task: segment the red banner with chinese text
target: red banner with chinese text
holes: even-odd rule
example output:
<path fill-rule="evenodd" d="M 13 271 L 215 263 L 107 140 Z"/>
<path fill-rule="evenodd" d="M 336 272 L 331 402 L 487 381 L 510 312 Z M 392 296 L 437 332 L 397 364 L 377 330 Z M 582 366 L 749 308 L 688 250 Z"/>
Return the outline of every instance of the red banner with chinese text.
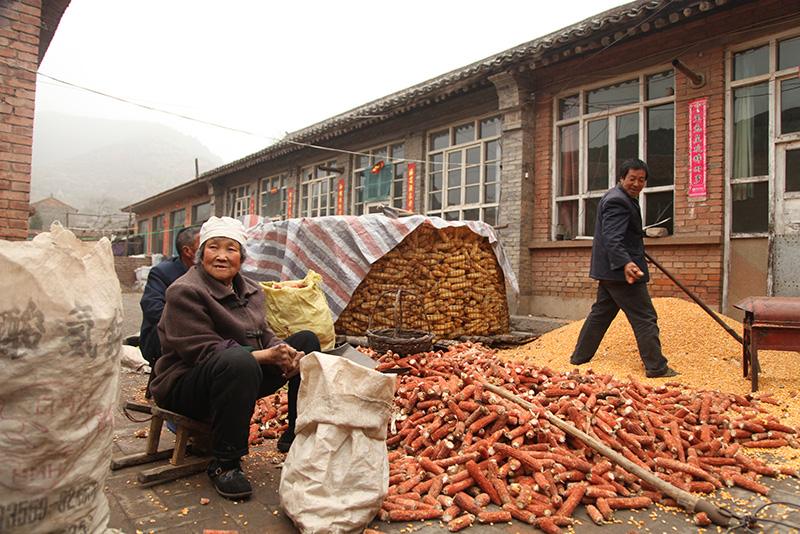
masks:
<path fill-rule="evenodd" d="M 707 99 L 703 98 L 689 102 L 689 155 L 690 159 L 689 164 L 689 198 L 705 197 L 707 193 L 707 154 L 706 133 Z"/>
<path fill-rule="evenodd" d="M 337 189 L 337 201 L 336 214 L 339 216 L 343 215 L 344 197 L 344 178 L 338 180 Z"/>
<path fill-rule="evenodd" d="M 407 167 L 407 185 L 406 208 L 407 211 L 414 211 L 415 182 L 415 163 L 409 163 Z"/>
<path fill-rule="evenodd" d="M 287 219 L 289 219 L 293 217 L 293 188 L 289 188 L 287 194 Z"/>

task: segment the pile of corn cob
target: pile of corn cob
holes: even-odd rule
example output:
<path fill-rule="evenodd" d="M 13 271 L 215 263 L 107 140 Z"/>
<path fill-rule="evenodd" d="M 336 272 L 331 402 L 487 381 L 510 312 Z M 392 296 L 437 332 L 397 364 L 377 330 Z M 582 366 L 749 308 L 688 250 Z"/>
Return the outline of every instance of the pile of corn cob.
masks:
<path fill-rule="evenodd" d="M 797 475 L 792 468 L 769 465 L 742 451 L 779 447 L 797 447 L 798 429 L 783 424 L 762 405 L 777 402 L 768 396 L 733 394 L 682 387 L 678 384 L 648 385 L 629 374 L 626 381 L 607 374 L 560 372 L 526 363 L 500 360 L 495 352 L 476 344 L 464 343 L 436 353 L 424 353 L 402 358 L 391 353 L 379 355 L 365 349 L 379 362 L 376 370 L 408 366 L 412 371 L 397 378 L 394 415 L 387 440 L 390 465 L 390 487 L 377 519 L 387 521 L 442 520 L 454 532 L 473 524 L 519 520 L 551 534 L 572 523 L 572 511 L 581 503 L 597 524 L 612 520 L 613 510 L 649 507 L 652 503 L 678 504 L 551 424 L 544 415 L 549 412 L 565 420 L 671 484 L 686 491 L 708 493 L 733 484 L 766 495 L 770 488 L 759 481 L 760 476 Z M 502 387 L 537 407 L 531 412 L 484 389 L 486 383 Z M 272 425 L 271 438 L 277 425 L 256 413 L 251 438 Z M 279 420 L 281 399 L 269 397 L 272 417 Z M 694 518 L 698 524 L 707 524 L 708 518 L 702 512 Z"/>

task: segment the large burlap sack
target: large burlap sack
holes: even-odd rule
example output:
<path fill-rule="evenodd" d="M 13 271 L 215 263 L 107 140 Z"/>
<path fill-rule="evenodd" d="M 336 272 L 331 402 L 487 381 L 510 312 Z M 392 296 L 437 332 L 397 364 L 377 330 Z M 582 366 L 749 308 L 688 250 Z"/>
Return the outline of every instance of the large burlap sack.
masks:
<path fill-rule="evenodd" d="M 109 240 L 104 238 L 95 243 L 82 243 L 56 223 L 49 233 L 40 234 L 31 242 L 0 241 L 0 295 L 0 421 L 0 533 L 92 533 L 117 532 L 107 528 L 109 510 L 104 488 L 112 451 L 113 420 L 119 394 L 119 362 L 121 345 L 122 299 Z"/>
<path fill-rule="evenodd" d="M 283 339 L 301 330 L 310 330 L 317 334 L 323 351 L 332 349 L 335 345 L 335 329 L 327 299 L 321 285 L 323 276 L 310 269 L 305 278 L 301 280 L 278 282 L 264 282 L 260 283 L 266 295 L 266 316 L 270 327 L 279 338 Z"/>
<path fill-rule="evenodd" d="M 362 366 L 341 357 L 314 352 L 301 359 L 300 368 L 302 378 L 298 396 L 298 416 L 295 432 L 296 436 L 282 468 L 279 495 L 283 509 L 302 534 L 360 534 L 378 512 L 388 491 L 389 471 L 386 437 L 391 410 L 395 378 Z"/>

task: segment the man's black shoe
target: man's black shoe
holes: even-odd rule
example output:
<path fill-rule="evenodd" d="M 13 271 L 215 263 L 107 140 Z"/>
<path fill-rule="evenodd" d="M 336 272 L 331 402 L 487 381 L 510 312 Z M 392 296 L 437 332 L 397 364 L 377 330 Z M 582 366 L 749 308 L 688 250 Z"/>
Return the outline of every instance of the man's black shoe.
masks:
<path fill-rule="evenodd" d="M 284 453 L 288 453 L 293 442 L 295 437 L 294 431 L 291 429 L 287 429 L 280 437 L 277 443 L 277 447 L 280 452 Z"/>
<path fill-rule="evenodd" d="M 658 372 L 647 372 L 646 375 L 649 378 L 662 378 L 675 377 L 681 374 L 668 366 L 665 370 Z"/>
<path fill-rule="evenodd" d="M 246 476 L 241 469 L 239 462 L 236 460 L 224 460 L 214 459 L 207 468 L 207 473 L 218 493 L 222 496 L 231 499 L 243 499 L 249 497 L 252 493 L 252 488 Z"/>

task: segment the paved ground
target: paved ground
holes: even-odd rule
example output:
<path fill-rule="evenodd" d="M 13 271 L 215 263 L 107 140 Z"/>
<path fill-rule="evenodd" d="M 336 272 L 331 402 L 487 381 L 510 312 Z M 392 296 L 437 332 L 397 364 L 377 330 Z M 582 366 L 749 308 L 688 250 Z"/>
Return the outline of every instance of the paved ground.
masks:
<path fill-rule="evenodd" d="M 227 531 L 243 534 L 294 533 L 299 532 L 279 506 L 278 489 L 283 455 L 277 452 L 273 440 L 253 449 L 243 465 L 254 486 L 254 496 L 246 501 L 230 501 L 218 496 L 204 473 L 188 476 L 178 480 L 145 487 L 137 483 L 138 466 L 109 472 L 106 486 L 111 513 L 109 526 L 127 533 L 207 534 L 211 531 Z M 590 521 L 584 509 L 580 507 L 573 516 L 580 522 L 573 527 L 576 534 L 596 533 L 617 534 L 668 534 L 705 531 L 694 526 L 689 515 L 681 511 L 656 508 L 635 512 L 617 512 L 615 522 L 599 527 Z M 790 503 L 790 508 L 773 505 L 766 511 L 773 512 L 773 518 L 785 524 L 800 526 L 800 487 L 798 479 L 789 478 L 782 480 L 761 480 L 773 488 L 770 501 Z M 146 439 L 136 438 L 136 432 L 148 428 L 148 423 L 129 421 L 119 409 L 116 419 L 114 455 L 119 456 L 144 451 Z M 754 513 L 765 500 L 752 493 L 734 488 L 722 491 L 706 499 L 737 514 Z M 447 528 L 438 521 L 391 524 L 373 521 L 369 527 L 390 534 L 411 533 L 430 534 L 446 532 Z M 123 333 L 127 335 L 138 332 L 140 316 L 137 293 L 124 293 L 123 300 L 126 316 Z M 122 400 L 142 400 L 147 376 L 123 372 Z M 507 524 L 476 525 L 462 532 L 489 533 L 503 533 L 540 532 L 530 526 L 515 521 Z M 758 526 L 748 531 L 773 534 L 797 532 L 797 528 L 772 524 L 762 520 Z M 171 446 L 174 435 L 165 430 L 162 434 L 163 449 Z M 749 532 L 740 528 L 733 531 L 738 533 Z"/>

